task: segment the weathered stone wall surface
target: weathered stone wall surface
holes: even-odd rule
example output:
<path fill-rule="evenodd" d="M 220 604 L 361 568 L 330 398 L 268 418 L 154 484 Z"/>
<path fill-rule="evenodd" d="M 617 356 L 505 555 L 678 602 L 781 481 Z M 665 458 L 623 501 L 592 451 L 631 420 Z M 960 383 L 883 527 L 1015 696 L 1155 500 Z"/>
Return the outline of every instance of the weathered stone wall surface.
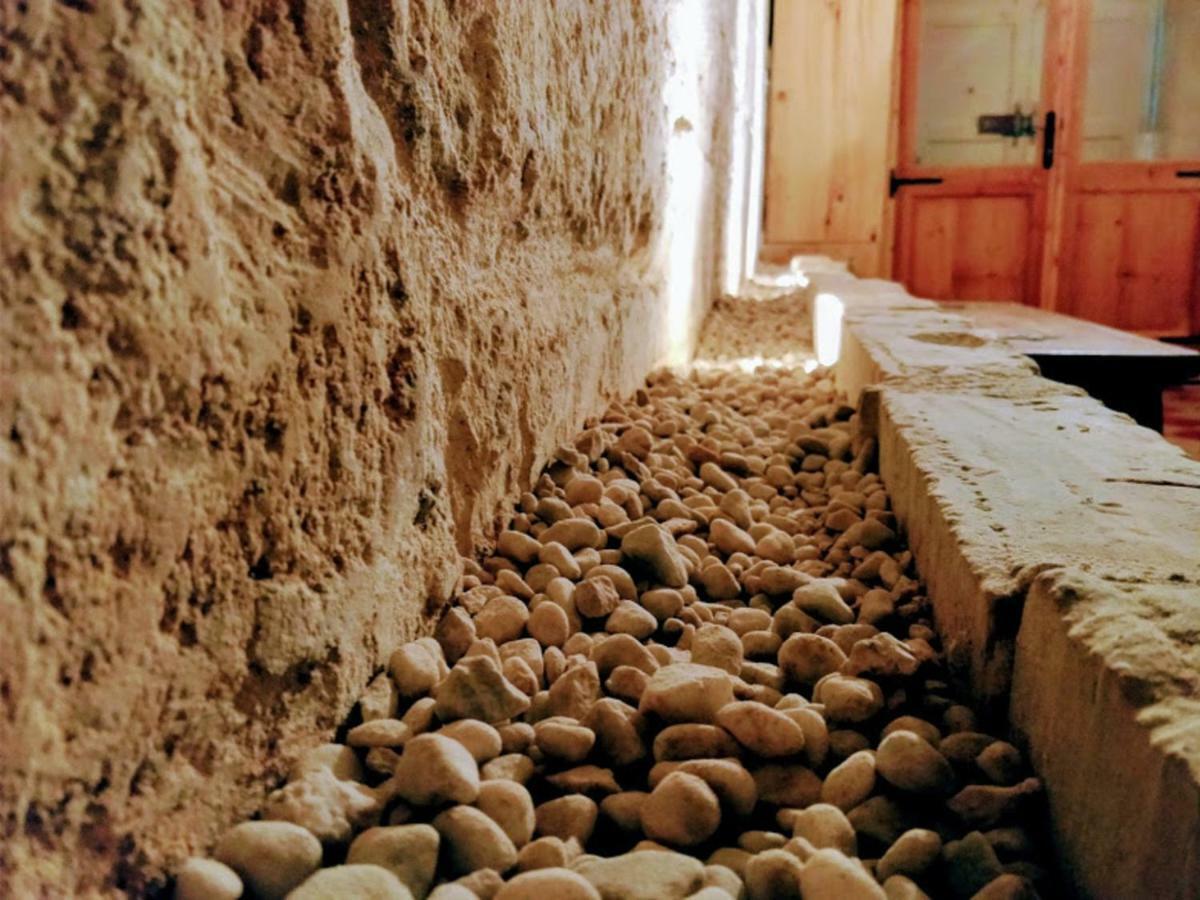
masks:
<path fill-rule="evenodd" d="M 450 594 L 461 553 L 485 539 L 500 501 L 515 497 L 557 442 L 616 391 L 631 389 L 653 364 L 687 352 L 712 289 L 722 209 L 718 173 L 729 156 L 735 4 L 661 0 L 553 3 L 422 0 L 0 0 L 0 892 L 17 896 L 151 890 L 172 860 L 207 843 L 222 825 L 252 812 L 294 751 L 329 735 L 388 652 Z M 690 164 L 665 178 L 672 154 Z M 683 238 L 670 218 L 689 215 Z"/>

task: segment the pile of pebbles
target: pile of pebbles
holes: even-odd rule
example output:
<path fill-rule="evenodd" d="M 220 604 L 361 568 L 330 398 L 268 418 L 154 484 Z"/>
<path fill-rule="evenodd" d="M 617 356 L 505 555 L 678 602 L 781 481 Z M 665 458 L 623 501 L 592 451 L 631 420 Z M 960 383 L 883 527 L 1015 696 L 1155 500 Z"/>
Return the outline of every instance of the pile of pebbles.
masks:
<path fill-rule="evenodd" d="M 532 900 L 587 898 L 818 900 L 1033 897 L 1046 888 L 1040 786 L 1013 745 L 985 730 L 948 681 L 926 598 L 873 464 L 874 442 L 856 435 L 852 409 L 838 402 L 827 378 L 794 370 L 659 372 L 631 401 L 616 403 L 556 455 L 483 562 L 467 561 L 457 597 L 429 636 L 401 646 L 367 692 L 343 741 L 309 751 L 254 821 L 239 824 L 219 839 L 210 859 L 191 859 L 177 873 L 177 898 L 396 898 Z"/>
<path fill-rule="evenodd" d="M 700 366 L 729 365 L 752 369 L 758 364 L 768 364 L 774 367 L 804 368 L 805 364 L 816 366 L 811 345 L 812 325 L 807 303 L 802 292 L 794 287 L 771 287 L 750 285 L 747 289 L 753 296 L 725 297 L 717 298 L 710 309 L 697 345 L 696 358 Z"/>

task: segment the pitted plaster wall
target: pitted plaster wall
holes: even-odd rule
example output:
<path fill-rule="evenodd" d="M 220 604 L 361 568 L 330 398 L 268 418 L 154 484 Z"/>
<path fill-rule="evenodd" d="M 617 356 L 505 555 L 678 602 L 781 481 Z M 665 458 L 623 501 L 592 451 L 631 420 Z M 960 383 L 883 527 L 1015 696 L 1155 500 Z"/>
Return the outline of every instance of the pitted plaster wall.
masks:
<path fill-rule="evenodd" d="M 738 4 L 697 0 L 504 0 L 179 0 L 0 0 L 0 893 L 153 891 L 168 865 L 256 807 L 295 750 L 327 738 L 395 643 L 421 628 L 454 586 L 460 553 L 485 539 L 498 508 L 518 493 L 551 450 L 613 391 L 631 389 L 654 363 L 687 355 L 721 267 L 724 170 L 732 152 Z"/>

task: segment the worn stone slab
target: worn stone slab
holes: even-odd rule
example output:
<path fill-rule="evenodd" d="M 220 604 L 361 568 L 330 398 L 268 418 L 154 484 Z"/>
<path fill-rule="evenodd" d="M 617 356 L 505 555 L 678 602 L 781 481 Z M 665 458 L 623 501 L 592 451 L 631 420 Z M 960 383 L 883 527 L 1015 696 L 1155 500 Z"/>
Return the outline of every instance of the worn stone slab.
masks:
<path fill-rule="evenodd" d="M 951 663 L 968 673 L 975 692 L 996 703 L 1006 696 L 1022 596 L 1020 573 L 1031 568 L 1068 565 L 1117 582 L 1134 578 L 1151 583 L 1200 583 L 1200 466 L 1156 434 L 1080 393 L 1037 377 L 964 390 L 886 385 L 876 391 L 881 468 L 928 586 Z"/>
<path fill-rule="evenodd" d="M 1010 714 L 1028 749 L 1032 763 L 1044 780 L 1063 869 L 1082 892 L 1099 900 L 1138 897 L 1182 900 L 1200 896 L 1200 645 L 1200 589 L 1195 585 L 1115 584 L 1073 569 L 1052 569 L 1034 578 L 1027 591 L 1017 644 Z"/>
<path fill-rule="evenodd" d="M 838 386 L 855 403 L 867 386 L 898 381 L 945 385 L 952 378 L 960 388 L 988 387 L 996 382 L 1025 378 L 1037 374 L 1037 365 L 1026 356 L 1008 347 L 989 332 L 974 327 L 963 317 L 943 311 L 929 301 L 895 304 L 887 303 L 887 295 L 878 303 L 857 302 L 852 295 L 847 295 L 841 343 L 844 355 L 839 359 L 836 377 Z"/>
<path fill-rule="evenodd" d="M 1001 713 L 1008 704 L 1014 729 L 1046 787 L 1065 881 L 1082 894 L 1099 897 L 1200 897 L 1200 465 L 1156 434 L 1071 387 L 1041 378 L 1032 363 L 957 316 L 897 303 L 891 290 L 873 300 L 847 303 L 836 380 L 849 395 L 860 400 L 860 424 L 879 438 L 880 467 L 933 601 L 936 621 L 952 665 L 967 676 L 977 698 Z"/>

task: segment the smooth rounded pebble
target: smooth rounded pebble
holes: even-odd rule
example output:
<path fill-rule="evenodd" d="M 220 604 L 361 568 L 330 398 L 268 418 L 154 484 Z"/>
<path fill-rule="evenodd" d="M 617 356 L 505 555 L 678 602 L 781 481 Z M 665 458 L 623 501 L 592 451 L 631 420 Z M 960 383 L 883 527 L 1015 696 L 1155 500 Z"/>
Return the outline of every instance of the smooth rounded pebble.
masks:
<path fill-rule="evenodd" d="M 921 876 L 940 857 L 942 842 L 940 835 L 932 830 L 916 828 L 905 832 L 889 847 L 877 865 L 876 874 L 881 881 L 897 874 L 913 877 Z"/>
<path fill-rule="evenodd" d="M 432 824 L 442 838 L 451 870 L 458 874 L 467 874 L 480 869 L 491 869 L 503 873 L 516 864 L 517 850 L 512 841 L 500 826 L 482 811 L 473 807 L 460 805 L 452 807 L 435 817 Z"/>
<path fill-rule="evenodd" d="M 879 775 L 893 786 L 906 791 L 917 793 L 942 794 L 953 786 L 955 779 L 950 763 L 928 742 L 912 731 L 900 730 L 892 733 L 883 739 L 876 752 L 876 769 Z"/>
<path fill-rule="evenodd" d="M 805 685 L 814 684 L 824 676 L 839 671 L 846 661 L 846 655 L 836 643 L 823 636 L 807 633 L 796 633 L 788 637 L 782 644 L 778 653 L 778 663 L 784 674 L 785 678 L 792 682 Z"/>
<path fill-rule="evenodd" d="M 824 704 L 826 718 L 834 722 L 861 723 L 873 717 L 883 708 L 884 700 L 882 691 L 878 684 L 868 679 L 834 673 L 823 677 L 814 687 L 813 702 Z"/>
<path fill-rule="evenodd" d="M 535 810 L 536 833 L 542 836 L 552 836 L 567 840 L 573 838 L 584 845 L 591 836 L 598 816 L 599 807 L 594 800 L 581 794 L 569 794 L 540 804 Z"/>
<path fill-rule="evenodd" d="M 566 868 L 554 867 L 540 869 L 519 874 L 502 886 L 492 900 L 600 900 L 601 894 L 589 881 L 582 876 Z"/>
<path fill-rule="evenodd" d="M 573 517 L 557 521 L 539 535 L 539 539 L 542 544 L 559 543 L 572 552 L 589 547 L 602 547 L 606 540 L 606 534 L 593 522 L 588 518 Z"/>
<path fill-rule="evenodd" d="M 703 842 L 715 833 L 721 822 L 720 806 L 717 796 L 704 780 L 697 776 L 681 772 L 672 772 L 661 781 L 642 805 L 640 815 L 642 827 L 647 837 L 670 845 L 690 846 Z"/>
<path fill-rule="evenodd" d="M 389 672 L 400 696 L 407 699 L 418 697 L 430 691 L 439 681 L 439 669 L 436 660 L 424 646 L 414 641 L 400 646 L 391 656 L 388 666 Z"/>
<path fill-rule="evenodd" d="M 692 663 L 716 667 L 734 675 L 741 671 L 743 660 L 743 649 L 741 639 L 733 630 L 721 625 L 710 623 L 701 626 L 693 636 L 690 649 Z"/>
<path fill-rule="evenodd" d="M 528 790 L 522 785 L 514 781 L 496 780 L 482 783 L 474 805 L 497 823 L 517 848 L 521 848 L 531 840 L 536 826 L 533 800 Z"/>
<path fill-rule="evenodd" d="M 363 864 L 347 864 L 320 869 L 288 895 L 289 900 L 344 900 L 351 897 L 357 900 L 412 900 L 413 896 L 406 886 L 389 871 L 377 865 Z"/>
<path fill-rule="evenodd" d="M 801 752 L 805 744 L 805 735 L 799 724 L 785 714 L 758 702 L 744 701 L 727 704 L 717 712 L 716 723 L 727 730 L 739 743 L 753 754 L 766 758 L 773 758 L 793 756 Z"/>
<path fill-rule="evenodd" d="M 793 836 L 805 838 L 815 849 L 833 848 L 849 855 L 855 855 L 857 851 L 857 842 L 855 830 L 843 811 L 835 805 L 824 803 L 818 803 L 799 811 L 793 819 Z"/>
<path fill-rule="evenodd" d="M 797 856 L 783 849 L 769 849 L 755 854 L 745 864 L 744 878 L 747 900 L 801 900 L 800 885 L 800 875 L 803 869 L 803 864 Z"/>
<path fill-rule="evenodd" d="M 723 810 L 727 810 L 737 816 L 747 816 L 754 810 L 758 797 L 758 789 L 753 777 L 738 759 L 728 758 L 724 759 L 697 759 L 665 764 L 676 766 L 673 770 L 695 775 L 704 780 L 718 797 Z M 657 766 L 651 772 L 651 784 L 655 784 L 655 773 Z"/>
<path fill-rule="evenodd" d="M 752 773 L 757 789 L 760 801 L 780 807 L 805 807 L 818 801 L 821 796 L 822 782 L 818 775 L 803 765 L 775 764 L 767 764 L 755 768 Z"/>
<path fill-rule="evenodd" d="M 705 873 L 704 866 L 699 860 L 683 854 L 662 850 L 647 849 L 634 851 L 611 858 L 594 858 L 575 865 L 574 869 L 594 886 L 605 900 L 682 900 L 702 887 Z"/>
<path fill-rule="evenodd" d="M 176 874 L 174 893 L 175 900 L 237 900 L 243 893 L 243 884 L 237 873 L 227 865 L 212 859 L 193 857 L 184 862 Z"/>
<path fill-rule="evenodd" d="M 443 721 L 465 718 L 478 719 L 490 723 L 506 720 L 528 709 L 530 704 L 529 698 L 505 678 L 497 661 L 486 655 L 463 657 L 436 688 L 437 716 Z"/>
<path fill-rule="evenodd" d="M 444 726 L 436 734 L 454 740 L 463 746 L 477 763 L 482 764 L 498 756 L 502 749 L 502 739 L 497 729 L 487 723 L 473 719 L 461 719 Z"/>
<path fill-rule="evenodd" d="M 739 552 L 749 555 L 755 552 L 755 542 L 753 538 L 731 521 L 721 518 L 713 520 L 710 526 L 710 538 L 721 551 L 727 554 Z"/>
<path fill-rule="evenodd" d="M 538 605 L 531 613 L 526 626 L 528 633 L 545 647 L 561 647 L 571 635 L 570 621 L 565 610 L 554 601 L 547 601 Z"/>
<path fill-rule="evenodd" d="M 576 720 L 565 717 L 553 717 L 539 722 L 534 726 L 536 746 L 547 756 L 568 763 L 577 763 L 586 758 L 596 741 L 596 735 L 591 729 L 579 724 Z"/>
<path fill-rule="evenodd" d="M 906 876 L 900 875 L 892 875 L 883 882 L 883 889 L 888 900 L 931 900 L 928 896 L 916 883 Z"/>
<path fill-rule="evenodd" d="M 733 700 L 733 688 L 727 672 L 713 667 L 688 663 L 676 663 L 659 668 L 651 677 L 642 695 L 638 710 L 644 713 L 654 713 L 669 722 L 688 723 L 713 723 L 719 709 Z"/>
<path fill-rule="evenodd" d="M 855 618 L 854 612 L 845 602 L 832 582 L 828 580 L 814 580 L 808 584 L 797 587 L 792 596 L 792 603 L 801 610 L 823 621 L 838 624 L 848 624 L 853 622 Z"/>
<path fill-rule="evenodd" d="M 420 806 L 447 803 L 472 803 L 478 795 L 480 786 L 480 773 L 475 759 L 462 743 L 440 734 L 418 735 L 408 742 L 396 766 L 393 781 L 397 795 L 406 801 Z"/>
<path fill-rule="evenodd" d="M 688 572 L 686 564 L 671 535 L 658 524 L 646 524 L 632 530 L 623 537 L 620 550 L 628 558 L 642 562 L 647 566 L 661 585 L 671 588 L 682 588 L 688 584 Z"/>
<path fill-rule="evenodd" d="M 813 854 L 806 862 L 800 874 L 800 885 L 804 900 L 886 900 L 886 894 L 859 862 L 834 849 L 822 849 Z"/>
<path fill-rule="evenodd" d="M 468 887 L 451 882 L 440 885 L 428 896 L 428 900 L 482 900 L 478 895 Z"/>
<path fill-rule="evenodd" d="M 874 790 L 876 779 L 876 766 L 874 754 L 870 751 L 862 750 L 851 755 L 828 773 L 824 781 L 821 791 L 821 800 L 847 812 L 865 801 Z"/>
<path fill-rule="evenodd" d="M 416 900 L 423 900 L 428 893 L 434 879 L 438 858 L 440 837 L 436 829 L 426 824 L 372 827 L 363 832 L 351 843 L 346 859 L 347 864 L 372 864 L 387 869 L 405 885 Z"/>
<path fill-rule="evenodd" d="M 530 614 L 527 604 L 516 597 L 505 595 L 500 595 L 489 600 L 475 617 L 476 630 L 479 637 L 492 639 L 498 644 L 518 639 L 523 633 Z"/>
<path fill-rule="evenodd" d="M 250 891 L 269 900 L 283 897 L 317 869 L 322 859 L 321 842 L 307 830 L 290 822 L 274 821 L 240 823 L 225 833 L 215 846 L 213 857 L 236 872 Z"/>
<path fill-rule="evenodd" d="M 566 841 L 557 837 L 545 836 L 534 839 L 519 850 L 517 864 L 518 871 L 530 871 L 545 868 L 564 867 L 578 855 L 580 848 L 577 841 Z"/>
<path fill-rule="evenodd" d="M 591 618 L 607 617 L 614 612 L 622 599 L 612 580 L 604 576 L 597 576 L 581 583 L 574 589 L 573 602 L 579 615 Z"/>

